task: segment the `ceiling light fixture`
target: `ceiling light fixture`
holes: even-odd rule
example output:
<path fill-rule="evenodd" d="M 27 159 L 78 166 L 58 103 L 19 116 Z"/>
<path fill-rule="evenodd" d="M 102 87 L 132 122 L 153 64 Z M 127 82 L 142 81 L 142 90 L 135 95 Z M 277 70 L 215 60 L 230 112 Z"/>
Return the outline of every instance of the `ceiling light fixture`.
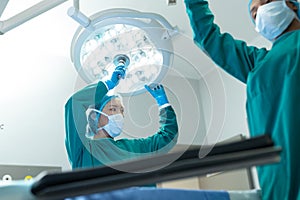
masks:
<path fill-rule="evenodd" d="M 135 10 L 127 9 L 112 9 L 103 11 L 89 17 L 80 12 L 78 8 L 73 7 L 68 10 L 68 14 L 81 25 L 76 31 L 72 41 L 71 50 L 71 57 L 76 69 L 83 80 L 88 83 L 92 83 L 101 79 L 108 79 L 113 71 L 118 64 L 120 57 L 127 58 L 126 63 L 128 64 L 126 72 L 126 78 L 120 81 L 116 91 L 124 95 L 134 94 L 138 94 L 145 91 L 144 85 L 153 82 L 160 82 L 166 74 L 168 69 L 171 65 L 173 57 L 173 50 L 172 37 L 178 33 L 177 29 L 173 27 L 160 15 L 152 13 L 143 13 Z"/>

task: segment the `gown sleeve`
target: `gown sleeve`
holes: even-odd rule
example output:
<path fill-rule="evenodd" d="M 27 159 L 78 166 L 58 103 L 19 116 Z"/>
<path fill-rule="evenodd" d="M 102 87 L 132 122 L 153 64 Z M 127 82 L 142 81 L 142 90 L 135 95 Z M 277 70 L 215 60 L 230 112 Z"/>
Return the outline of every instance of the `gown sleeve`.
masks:
<path fill-rule="evenodd" d="M 175 112 L 171 106 L 167 106 L 167 107 L 160 109 L 159 115 L 160 119 L 159 122 L 160 126 L 157 132 L 151 136 L 145 138 L 133 139 L 123 139 L 116 141 L 117 146 L 122 149 L 125 149 L 134 153 L 140 153 L 142 157 L 142 155 L 150 154 L 149 155 L 155 154 L 161 152 L 167 152 L 174 147 L 177 142 L 178 136 L 178 126 Z"/>
<path fill-rule="evenodd" d="M 70 97 L 65 105 L 65 130 L 66 134 L 65 141 L 65 145 L 67 152 L 68 157 L 72 167 L 73 168 L 81 167 L 82 163 L 82 156 L 87 144 L 87 140 L 85 136 L 87 122 L 86 115 L 86 111 L 90 105 L 94 105 L 99 104 L 101 100 L 108 91 L 107 87 L 103 82 L 99 81 L 98 83 L 89 85 L 82 89 L 77 92 Z"/>
<path fill-rule="evenodd" d="M 207 0 L 185 0 L 186 10 L 193 32 L 193 38 L 196 45 L 206 54 L 219 66 L 227 72 L 236 78 L 244 83 L 248 82 L 247 81 L 248 73 L 254 68 L 256 60 L 261 60 L 257 57 L 264 56 L 268 51 L 264 48 L 259 49 L 259 48 L 251 46 L 247 46 L 246 42 L 239 40 L 234 39 L 230 34 L 226 33 L 221 33 L 219 27 L 214 22 L 214 17 L 212 13 L 209 8 Z"/>

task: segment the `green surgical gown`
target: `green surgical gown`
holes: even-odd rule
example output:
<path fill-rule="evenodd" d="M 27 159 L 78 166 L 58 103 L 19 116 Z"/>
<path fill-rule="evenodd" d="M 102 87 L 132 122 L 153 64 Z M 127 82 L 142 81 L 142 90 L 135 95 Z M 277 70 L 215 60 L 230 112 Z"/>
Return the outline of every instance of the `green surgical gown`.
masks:
<path fill-rule="evenodd" d="M 89 85 L 72 95 L 65 105 L 65 127 L 66 133 L 65 144 L 69 160 L 73 169 L 76 168 L 80 168 L 93 167 L 112 164 L 118 162 L 126 161 L 130 159 L 134 159 L 159 153 L 165 153 L 171 149 L 176 143 L 178 135 L 178 130 L 175 112 L 171 106 L 160 109 L 159 116 L 160 114 L 160 126 L 158 131 L 151 136 L 145 138 L 133 139 L 123 139 L 115 140 L 111 138 L 92 140 L 85 137 L 87 121 L 86 116 L 86 111 L 90 105 L 96 105 L 100 103 L 103 96 L 108 92 L 105 84 L 100 81 L 96 84 Z"/>
<path fill-rule="evenodd" d="M 300 150 L 300 30 L 285 33 L 274 42 L 270 50 L 249 46 L 243 41 L 234 39 L 229 33 L 221 33 L 219 28 L 214 22 L 214 17 L 209 9 L 207 0 L 185 0 L 186 9 L 194 35 L 194 42 L 220 67 L 233 76 L 247 85 L 247 99 L 246 106 L 250 136 L 257 136 L 263 134 L 270 134 L 276 146 L 282 146 L 281 161 L 277 164 L 271 164 L 257 167 L 258 171 L 259 181 L 262 191 L 263 199 L 274 200 L 285 200 L 300 199 L 300 158 L 299 154 Z"/>

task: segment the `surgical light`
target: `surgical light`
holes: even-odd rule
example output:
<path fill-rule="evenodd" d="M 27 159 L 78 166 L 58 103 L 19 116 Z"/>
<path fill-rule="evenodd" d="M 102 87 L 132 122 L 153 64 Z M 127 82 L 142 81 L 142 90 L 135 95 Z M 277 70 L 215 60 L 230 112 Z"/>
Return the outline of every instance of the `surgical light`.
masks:
<path fill-rule="evenodd" d="M 91 83 L 103 79 L 109 78 L 121 59 L 127 67 L 125 79 L 121 80 L 115 91 L 125 95 L 132 94 L 137 94 L 145 91 L 144 85 L 153 82 L 160 82 L 166 74 L 172 62 L 173 57 L 172 55 L 173 51 L 172 38 L 178 31 L 174 28 L 161 16 L 153 13 L 143 13 L 135 10 L 127 9 L 112 9 L 97 13 L 91 17 L 87 17 L 77 9 L 73 7 L 67 12 L 71 17 L 81 24 L 75 33 L 72 41 L 71 50 L 71 58 L 77 71 L 83 80 L 87 83 Z"/>

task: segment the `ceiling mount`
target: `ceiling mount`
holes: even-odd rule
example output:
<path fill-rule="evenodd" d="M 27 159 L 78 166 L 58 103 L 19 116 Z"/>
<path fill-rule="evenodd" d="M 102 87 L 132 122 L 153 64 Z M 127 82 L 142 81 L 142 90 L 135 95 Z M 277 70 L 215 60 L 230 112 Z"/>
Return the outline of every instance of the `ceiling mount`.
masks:
<path fill-rule="evenodd" d="M 167 5 L 170 5 L 168 6 L 172 5 L 176 5 L 177 4 L 177 0 L 167 0 Z"/>

